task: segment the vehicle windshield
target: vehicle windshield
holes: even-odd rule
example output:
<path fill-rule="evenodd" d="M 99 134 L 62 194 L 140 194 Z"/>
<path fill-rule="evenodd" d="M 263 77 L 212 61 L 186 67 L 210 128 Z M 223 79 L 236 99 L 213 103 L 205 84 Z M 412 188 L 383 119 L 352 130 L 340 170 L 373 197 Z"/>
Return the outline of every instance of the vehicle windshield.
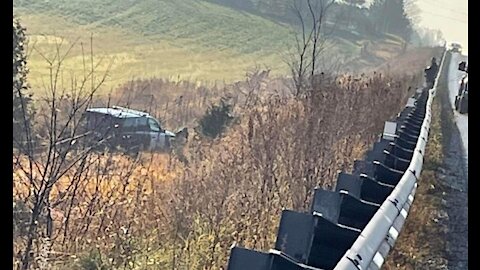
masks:
<path fill-rule="evenodd" d="M 150 128 L 150 130 L 156 132 L 160 132 L 161 130 L 161 129 L 158 123 L 154 119 L 150 118 L 148 120 L 148 124 Z"/>

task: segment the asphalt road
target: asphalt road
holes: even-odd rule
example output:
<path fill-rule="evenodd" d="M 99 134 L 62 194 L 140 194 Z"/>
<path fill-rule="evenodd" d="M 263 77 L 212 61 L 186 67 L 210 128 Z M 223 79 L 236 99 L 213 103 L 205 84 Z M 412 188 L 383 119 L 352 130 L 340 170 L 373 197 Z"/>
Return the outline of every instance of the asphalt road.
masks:
<path fill-rule="evenodd" d="M 447 238 L 447 243 L 446 248 L 448 264 L 447 270 L 464 270 L 468 269 L 468 114 L 460 115 L 454 108 L 454 101 L 455 97 L 458 92 L 459 82 L 464 73 L 458 70 L 458 66 L 459 62 L 467 60 L 467 56 L 461 55 L 453 52 L 448 72 L 448 101 L 450 108 L 444 105 L 443 110 L 449 110 L 453 114 L 454 122 L 450 128 L 451 132 L 450 140 L 446 146 L 447 151 L 444 162 L 445 167 L 442 174 L 438 174 L 439 180 L 442 180 L 447 189 L 442 203 L 444 204 L 446 212 Z"/>
<path fill-rule="evenodd" d="M 454 103 L 455 97 L 458 92 L 459 83 L 461 79 L 465 72 L 458 70 L 458 64 L 462 61 L 467 61 L 469 56 L 462 55 L 458 53 L 453 53 L 450 64 L 448 76 L 449 96 L 450 104 L 454 110 Z M 462 144 L 465 163 L 468 169 L 468 114 L 461 115 L 456 111 L 454 111 L 454 115 L 455 121 L 460 133 Z"/>

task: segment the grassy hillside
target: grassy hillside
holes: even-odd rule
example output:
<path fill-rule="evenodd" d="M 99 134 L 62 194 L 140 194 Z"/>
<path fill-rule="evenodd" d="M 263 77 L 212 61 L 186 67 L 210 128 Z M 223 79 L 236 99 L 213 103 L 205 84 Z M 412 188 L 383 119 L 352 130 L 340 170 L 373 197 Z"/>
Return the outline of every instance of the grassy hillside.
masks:
<path fill-rule="evenodd" d="M 273 74 L 286 74 L 288 70 L 285 61 L 286 52 L 292 46 L 293 36 L 291 27 L 264 17 L 210 2 L 198 0 L 173 1 L 169 0 L 144 0 L 140 1 L 124 0 L 46 0 L 42 1 L 24 0 L 14 0 L 14 12 L 21 20 L 36 50 L 31 50 L 29 65 L 31 70 L 30 81 L 34 87 L 40 87 L 49 71 L 42 54 L 50 58 L 55 47 L 55 42 L 65 37 L 64 50 L 73 42 L 78 39 L 78 44 L 74 46 L 65 63 L 66 71 L 80 74 L 83 69 L 82 49 L 80 43 L 88 46 L 92 32 L 93 34 L 95 57 L 103 60 L 99 66 L 104 72 L 111 63 L 110 75 L 104 89 L 108 90 L 132 78 L 163 77 L 178 80 L 225 81 L 229 82 L 242 79 L 246 70 L 256 65 L 271 67 Z M 360 49 L 358 40 L 346 39 L 342 37 L 337 39 L 337 45 L 331 49 L 329 53 L 346 55 L 357 54 Z"/>
<path fill-rule="evenodd" d="M 47 2 L 31 2 L 19 1 L 15 2 L 15 12 L 26 27 L 32 41 L 41 53 L 53 52 L 55 38 L 64 37 L 71 43 L 78 37 L 80 42 L 89 43 L 90 33 L 94 33 L 94 46 L 97 58 L 105 58 L 102 68 L 106 69 L 108 63 L 113 61 L 108 87 L 113 87 L 122 82 L 133 77 L 148 77 L 155 76 L 207 80 L 225 80 L 230 81 L 242 78 L 246 69 L 256 64 L 265 64 L 281 72 L 285 70 L 285 65 L 276 52 L 286 50 L 289 33 L 289 28 L 249 14 L 243 14 L 216 5 L 190 0 L 180 1 L 143 1 L 139 3 L 130 1 L 118 1 L 111 3 L 104 1 L 99 5 L 92 1 L 64 1 L 59 0 Z M 37 51 L 32 51 L 30 65 L 33 86 L 42 84 L 40 78 L 48 73 L 45 62 Z M 82 68 L 81 46 L 75 46 L 66 63 L 67 68 L 80 72 Z M 48 38 L 41 37 L 44 33 Z"/>

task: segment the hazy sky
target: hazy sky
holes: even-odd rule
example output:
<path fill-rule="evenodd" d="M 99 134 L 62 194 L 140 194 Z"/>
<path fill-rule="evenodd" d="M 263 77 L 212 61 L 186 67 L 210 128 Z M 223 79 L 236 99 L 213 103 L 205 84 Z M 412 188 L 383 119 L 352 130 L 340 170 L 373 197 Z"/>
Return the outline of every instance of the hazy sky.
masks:
<path fill-rule="evenodd" d="M 462 50 L 466 53 L 468 49 L 468 0 L 414 0 L 421 12 L 420 17 L 420 25 L 427 28 L 441 30 L 448 43 L 455 41 L 461 43 L 464 49 Z M 374 0 L 367 0 L 367 3 L 371 3 Z"/>
<path fill-rule="evenodd" d="M 430 28 L 441 30 L 447 42 L 456 41 L 460 42 L 464 49 L 465 54 L 468 49 L 468 0 L 417 0 L 417 6 L 422 10 L 420 25 Z"/>

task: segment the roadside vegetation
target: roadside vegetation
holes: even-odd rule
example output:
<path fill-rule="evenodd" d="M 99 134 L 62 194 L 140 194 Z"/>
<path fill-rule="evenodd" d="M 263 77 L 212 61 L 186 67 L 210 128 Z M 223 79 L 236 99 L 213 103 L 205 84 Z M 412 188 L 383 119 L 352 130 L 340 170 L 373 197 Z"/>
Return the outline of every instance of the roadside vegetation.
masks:
<path fill-rule="evenodd" d="M 107 268 L 136 269 L 178 268 L 183 269 L 219 269 L 227 262 L 229 246 L 235 241 L 244 246 L 266 250 L 274 241 L 280 210 L 284 207 L 300 210 L 308 207 L 312 190 L 315 186 L 332 187 L 338 170 L 351 168 L 353 159 L 360 157 L 382 130 L 384 121 L 392 117 L 406 100 L 408 85 L 403 81 L 377 75 L 371 78 L 340 78 L 341 84 L 336 81 L 321 88 L 313 101 L 277 96 L 266 100 L 258 99 L 256 105 L 247 106 L 238 123 L 233 126 L 221 137 L 214 140 L 191 140 L 184 149 L 186 161 L 181 162 L 174 156 L 144 154 L 139 160 L 113 153 L 90 152 L 75 163 L 79 150 L 56 149 L 62 154 L 66 152 L 65 165 L 54 165 L 63 158 L 58 156 L 44 170 L 29 172 L 29 164 L 43 164 L 45 156 L 25 157 L 16 155 L 14 168 L 15 196 L 18 219 L 15 241 L 15 254 L 23 254 L 27 243 L 31 204 L 39 199 L 38 195 L 48 196 L 48 207 L 36 216 L 38 223 L 33 245 L 34 263 L 47 262 L 48 269 L 78 266 L 82 269 L 89 269 L 86 265 L 103 265 Z M 33 185 L 40 187 L 40 192 L 28 192 Z M 19 263 L 23 257 L 14 257 Z M 65 174 L 55 173 L 57 169 Z"/>
<path fill-rule="evenodd" d="M 14 154 L 15 263 L 22 266 L 25 262 L 25 253 L 28 246 L 32 257 L 29 265 L 46 269 L 159 269 L 166 268 L 189 269 L 220 269 L 227 262 L 230 245 L 235 241 L 244 246 L 259 249 L 266 249 L 273 244 L 281 208 L 286 207 L 297 210 L 306 209 L 311 196 L 310 192 L 315 186 L 332 187 L 338 170 L 349 170 L 355 158 L 360 158 L 381 132 L 384 121 L 394 116 L 402 107 L 420 77 L 393 77 L 373 73 L 369 75 L 333 77 L 315 86 L 309 98 L 292 96 L 287 88 L 275 94 L 275 89 L 266 89 L 268 77 L 256 82 L 248 77 L 244 86 L 250 85 L 248 95 L 239 94 L 232 110 L 236 118 L 217 139 L 199 137 L 194 134 L 182 150 L 182 155 L 144 154 L 137 158 L 117 153 L 91 151 L 87 148 L 58 147 L 55 143 L 59 138 L 55 131 L 75 128 L 67 119 L 77 119 L 74 111 L 80 103 L 71 103 L 71 97 L 64 95 L 53 96 L 37 105 L 46 109 L 35 118 L 31 127 L 46 138 L 49 151 L 30 155 Z M 88 91 L 77 97 L 78 101 L 93 102 Z M 177 109 L 179 119 L 192 117 L 187 110 Z M 36 221 L 34 231 L 30 231 L 32 218 Z M 60 109 L 67 118 L 54 113 Z M 160 115 L 170 112 L 159 110 Z"/>
<path fill-rule="evenodd" d="M 449 189 L 439 180 L 438 173 L 444 165 L 445 147 L 445 143 L 450 135 L 447 127 L 450 116 L 444 115 L 442 107 L 444 104 L 443 95 L 448 95 L 448 80 L 447 76 L 449 64 L 450 54 L 447 54 L 439 84 L 436 97 L 433 103 L 432 110 L 432 122 L 421 177 L 417 189 L 414 202 L 405 225 L 394 248 L 385 264 L 385 269 L 399 269 L 403 270 L 412 269 L 446 269 L 447 263 L 446 257 L 447 243 L 447 224 L 442 220 L 446 217 L 444 196 Z M 447 102 L 446 106 L 450 106 Z"/>
<path fill-rule="evenodd" d="M 201 1 L 105 1 L 98 8 L 89 0 L 76 2 L 60 0 L 42 3 L 18 0 L 16 6 L 24 19 L 41 22 L 57 11 L 60 15 L 50 20 L 70 37 L 64 40 L 56 35 L 45 37 L 37 36 L 36 45 L 26 46 L 25 31 L 15 17 L 14 24 L 14 125 L 13 173 L 14 243 L 13 261 L 16 269 L 224 269 L 232 242 L 251 248 L 263 250 L 273 245 L 282 208 L 306 210 L 314 187 L 332 188 L 339 171 L 348 171 L 380 135 L 385 121 L 397 115 L 422 79 L 423 69 L 433 55 L 438 55 L 440 48 L 429 48 L 404 62 L 409 70 L 376 68 L 360 74 L 346 74 L 322 61 L 325 52 L 331 53 L 324 26 L 328 24 L 326 9 L 314 9 L 319 12 L 299 12 L 296 18 L 306 23 L 303 33 L 295 33 L 297 38 L 285 69 L 254 67 L 252 59 L 279 63 L 279 52 L 286 33 L 293 36 L 284 22 L 272 21 L 273 14 L 252 14 L 233 11 L 230 5 Z M 87 107 L 121 105 L 150 112 L 161 120 L 162 125 L 174 129 L 185 126 L 192 127 L 188 142 L 170 153 L 145 153 L 135 156 L 99 147 L 101 142 L 83 140 L 82 127 L 83 113 Z M 375 44 L 395 43 L 396 48 L 407 44 L 394 29 L 378 22 L 372 24 L 383 41 Z M 75 42 L 74 33 L 84 34 L 92 30 L 99 30 L 99 41 L 89 35 Z M 155 12 L 166 9 L 179 16 L 160 20 Z M 387 61 L 388 48 L 373 56 L 367 47 L 364 54 Z M 111 62 L 97 45 L 126 61 Z M 184 14 L 199 16 L 206 25 L 192 23 Z M 205 72 L 206 83 L 191 78 L 203 77 L 196 72 Z M 255 24 L 258 29 L 249 29 L 247 22 Z M 172 74 L 190 74 L 187 79 Z M 39 22 L 38 29 L 51 26 Z M 176 66 L 178 56 L 185 60 Z M 394 41 L 384 42 L 387 35 Z M 213 11 L 216 17 L 207 21 Z M 249 67 L 246 75 L 242 67 Z"/>

